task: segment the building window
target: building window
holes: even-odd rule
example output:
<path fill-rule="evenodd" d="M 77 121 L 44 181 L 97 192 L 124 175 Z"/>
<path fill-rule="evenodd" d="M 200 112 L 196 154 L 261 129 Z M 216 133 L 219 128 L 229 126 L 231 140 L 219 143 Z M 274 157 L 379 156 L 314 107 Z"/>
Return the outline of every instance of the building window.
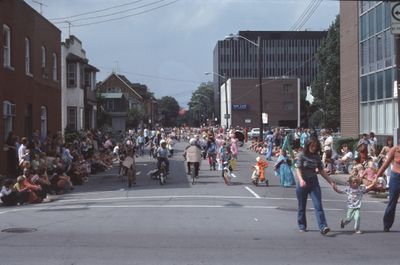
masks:
<path fill-rule="evenodd" d="M 373 36 L 376 32 L 376 24 L 375 15 L 376 9 L 372 9 L 368 14 L 368 18 L 369 26 L 368 30 L 369 36 Z"/>
<path fill-rule="evenodd" d="M 68 63 L 67 66 L 67 87 L 76 87 L 76 63 Z"/>
<path fill-rule="evenodd" d="M 284 83 L 283 88 L 284 95 L 291 95 L 293 92 L 293 86 L 290 84 L 285 84 Z"/>
<path fill-rule="evenodd" d="M 368 100 L 368 76 L 364 76 L 362 77 L 361 78 L 361 101 L 363 101 L 363 102 Z"/>
<path fill-rule="evenodd" d="M 284 110 L 287 111 L 293 111 L 294 109 L 294 107 L 293 102 L 284 102 Z"/>
<path fill-rule="evenodd" d="M 383 3 L 376 7 L 376 31 L 379 32 L 383 30 L 384 21 L 383 18 Z"/>
<path fill-rule="evenodd" d="M 91 88 L 91 72 L 85 72 L 85 78 L 84 83 L 85 81 L 85 87 Z"/>
<path fill-rule="evenodd" d="M 6 67 L 11 67 L 11 33 L 10 29 L 7 25 L 3 25 L 3 66 Z"/>
<path fill-rule="evenodd" d="M 83 129 L 84 127 L 84 108 L 81 107 L 79 110 L 79 129 Z"/>
<path fill-rule="evenodd" d="M 361 40 L 365 40 L 366 39 L 368 34 L 367 33 L 367 14 L 365 14 L 360 17 L 360 34 Z"/>
<path fill-rule="evenodd" d="M 25 38 L 25 71 L 26 75 L 31 75 L 31 68 L 30 51 L 30 42 L 28 38 Z"/>
<path fill-rule="evenodd" d="M 85 85 L 84 80 L 84 72 L 83 65 L 80 64 L 79 67 L 80 65 L 79 69 L 80 67 L 80 81 L 79 79 L 80 84 L 80 88 L 84 88 L 84 83 Z"/>
<path fill-rule="evenodd" d="M 391 98 L 393 94 L 392 92 L 393 90 L 394 84 L 392 74 L 393 69 L 390 69 L 385 71 L 385 97 L 387 98 Z"/>
<path fill-rule="evenodd" d="M 41 106 L 40 123 L 40 129 L 41 135 L 40 135 L 42 139 L 45 139 L 47 135 L 47 108 L 45 106 Z"/>
<path fill-rule="evenodd" d="M 113 99 L 109 99 L 108 101 L 107 99 L 107 111 L 112 112 L 114 112 L 115 107 L 114 102 L 114 100 Z"/>
<path fill-rule="evenodd" d="M 9 101 L 3 101 L 3 113 L 4 131 L 4 139 L 6 139 L 9 133 L 9 132 L 13 130 L 13 121 L 15 114 L 15 104 L 13 104 Z"/>
<path fill-rule="evenodd" d="M 376 63 L 375 54 L 376 50 L 375 49 L 375 38 L 371 38 L 370 40 L 369 38 L 369 71 L 375 71 L 376 67 Z"/>
<path fill-rule="evenodd" d="M 390 30 L 387 30 L 384 34 L 385 42 L 384 40 L 385 46 L 384 44 L 385 48 L 385 67 L 389 67 L 392 66 L 392 59 L 393 51 L 392 46 L 393 38 Z"/>
<path fill-rule="evenodd" d="M 57 55 L 54 53 L 53 52 L 52 59 L 53 64 L 52 67 L 52 77 L 54 81 L 57 81 Z"/>
<path fill-rule="evenodd" d="M 361 43 L 361 74 L 364 74 L 368 72 L 368 41 L 365 41 Z"/>
<path fill-rule="evenodd" d="M 77 108 L 75 107 L 67 107 L 67 127 L 71 130 L 76 131 L 77 129 Z"/>
<path fill-rule="evenodd" d="M 369 74 L 369 100 L 374 100 L 376 99 L 375 86 L 376 88 L 375 83 L 376 76 L 375 74 L 371 74 L 370 76 Z"/>
<path fill-rule="evenodd" d="M 384 89 L 384 72 L 382 71 L 377 73 L 377 99 L 383 99 Z"/>
<path fill-rule="evenodd" d="M 48 74 L 46 70 L 46 49 L 43 45 L 41 48 L 41 64 L 42 74 L 44 78 L 48 78 Z"/>

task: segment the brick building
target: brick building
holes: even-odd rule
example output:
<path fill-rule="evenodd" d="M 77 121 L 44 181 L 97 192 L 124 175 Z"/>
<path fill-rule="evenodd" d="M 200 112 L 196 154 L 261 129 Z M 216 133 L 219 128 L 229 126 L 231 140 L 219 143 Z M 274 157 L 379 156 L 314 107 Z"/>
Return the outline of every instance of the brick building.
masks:
<path fill-rule="evenodd" d="M 394 37 L 391 31 L 391 15 L 390 2 L 380 1 L 340 1 L 340 62 L 341 108 L 341 123 L 342 137 L 357 137 L 363 133 L 374 132 L 380 140 L 384 140 L 387 135 L 392 135 L 394 129 L 398 127 L 397 117 L 398 109 L 395 91 L 396 70 Z"/>
<path fill-rule="evenodd" d="M 300 100 L 299 94 L 300 88 L 300 80 L 296 78 L 272 78 L 270 79 L 263 79 L 263 112 L 267 114 L 268 118 L 267 126 L 272 127 L 281 126 L 294 128 L 299 126 L 300 116 L 299 104 Z M 225 89 L 224 84 L 221 88 L 221 122 L 225 127 L 226 121 L 224 114 L 227 106 L 230 119 L 228 119 L 228 126 L 252 127 L 259 127 L 260 123 L 259 108 L 259 98 L 258 79 L 227 79 L 227 105 L 225 99 Z"/>
<path fill-rule="evenodd" d="M 61 130 L 61 101 L 60 78 L 60 49 L 61 31 L 22 0 L 1 0 L 0 5 L 0 24 L 3 36 L 0 40 L 0 46 L 3 50 L 0 54 L 0 101 L 3 105 L 2 112 L 2 119 L 0 119 L 0 146 L 4 146 L 4 142 L 10 130 L 20 137 L 31 137 L 34 130 L 39 130 L 42 138 L 46 137 L 47 131 L 54 133 Z M 1 149 L 0 154 L 0 174 L 4 174 L 6 170 L 6 152 Z"/>

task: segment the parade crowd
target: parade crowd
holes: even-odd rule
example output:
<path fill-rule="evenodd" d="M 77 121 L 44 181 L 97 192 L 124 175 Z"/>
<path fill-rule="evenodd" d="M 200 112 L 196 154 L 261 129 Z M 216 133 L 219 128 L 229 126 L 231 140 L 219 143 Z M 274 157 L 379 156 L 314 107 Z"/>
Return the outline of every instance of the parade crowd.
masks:
<path fill-rule="evenodd" d="M 176 141 L 187 141 L 188 145 L 184 153 L 187 166 L 187 174 L 191 173 L 191 165 L 194 165 L 195 174 L 198 178 L 200 161 L 207 160 L 210 170 L 221 170 L 224 184 L 231 185 L 230 179 L 237 165 L 239 147 L 244 144 L 257 155 L 251 180 L 255 186 L 264 183 L 268 187 L 271 176 L 267 176 L 265 168 L 274 160 L 274 172 L 283 187 L 296 186 L 296 194 L 298 201 L 297 221 L 300 231 L 307 232 L 306 205 L 309 194 L 312 199 L 320 231 L 323 235 L 329 232 L 322 205 L 322 196 L 317 174 L 321 175 L 332 187 L 336 192 L 347 195 L 348 211 L 346 217 L 340 223 L 342 228 L 354 219 L 356 233 L 360 233 L 360 211 L 362 195 L 368 191 L 383 192 L 389 191 L 389 201 L 384 218 L 384 231 L 389 231 L 393 223 L 396 207 L 400 192 L 400 146 L 393 146 L 393 137 L 387 137 L 383 147 L 378 149 L 378 142 L 373 132 L 364 135 L 354 144 L 343 142 L 337 147 L 331 129 L 314 130 L 298 128 L 294 130 L 279 127 L 265 132 L 263 140 L 256 137 L 249 137 L 248 129 L 234 128 L 228 130 L 218 127 L 185 128 L 165 128 L 131 130 L 113 137 L 99 131 L 80 132 L 79 136 L 66 142 L 61 133 L 57 133 L 52 136 L 48 133 L 46 138 L 42 139 L 38 130 L 29 139 L 25 137 L 19 138 L 11 131 L 3 148 L 7 153 L 7 178 L 3 182 L 0 196 L 4 205 L 12 205 L 43 202 L 49 195 L 60 194 L 73 190 L 74 186 L 89 181 L 90 175 L 110 169 L 115 161 L 119 161 L 120 167 L 124 164 L 121 158 L 129 154 L 134 160 L 134 156 L 143 156 L 147 147 L 151 156 L 157 159 L 157 171 L 162 163 L 166 163 L 166 173 L 169 173 L 169 158 L 174 155 L 174 146 Z M 339 188 L 330 176 L 338 173 L 348 175 L 348 186 L 344 189 Z"/>

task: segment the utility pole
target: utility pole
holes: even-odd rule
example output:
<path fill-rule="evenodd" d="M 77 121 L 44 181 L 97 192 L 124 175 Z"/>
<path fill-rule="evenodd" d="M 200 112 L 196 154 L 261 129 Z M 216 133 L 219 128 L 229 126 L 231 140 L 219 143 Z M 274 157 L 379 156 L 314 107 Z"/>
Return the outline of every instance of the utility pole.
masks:
<path fill-rule="evenodd" d="M 71 34 L 71 27 L 72 23 L 69 21 L 67 20 L 64 22 L 68 24 L 68 38 L 70 38 Z"/>
<path fill-rule="evenodd" d="M 40 13 L 42 16 L 43 12 L 43 6 L 47 6 L 46 7 L 48 6 L 44 4 L 40 1 L 32 0 L 32 2 L 37 4 L 40 5 Z"/>

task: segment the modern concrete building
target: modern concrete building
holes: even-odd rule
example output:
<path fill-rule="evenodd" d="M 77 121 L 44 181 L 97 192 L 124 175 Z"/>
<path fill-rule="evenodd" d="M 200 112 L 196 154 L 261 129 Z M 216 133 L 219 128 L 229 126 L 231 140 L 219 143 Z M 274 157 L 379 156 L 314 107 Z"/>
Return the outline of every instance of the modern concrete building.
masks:
<path fill-rule="evenodd" d="M 61 61 L 61 67 L 62 71 L 61 80 L 62 101 L 61 104 L 62 114 L 61 121 L 63 130 L 68 127 L 70 130 L 77 131 L 85 129 L 94 129 L 96 126 L 96 97 L 95 93 L 96 77 L 96 73 L 98 69 L 88 63 L 89 61 L 86 56 L 86 53 L 82 46 L 82 42 L 76 37 L 72 35 L 61 44 L 61 52 L 62 56 Z"/>
<path fill-rule="evenodd" d="M 60 63 L 61 53 L 60 49 L 61 33 L 59 29 L 52 24 L 22 0 L 1 0 L 0 5 L 0 25 L 3 36 L 0 40 L 0 46 L 2 50 L 0 54 L 0 101 L 2 105 L 2 119 L 0 119 L 0 144 L 2 148 L 10 130 L 20 137 L 31 138 L 34 131 L 39 130 L 42 139 L 46 137 L 48 132 L 55 133 L 61 130 L 61 114 Z M 0 154 L 0 174 L 5 174 L 7 165 L 6 152 L 1 149 Z"/>
<path fill-rule="evenodd" d="M 221 87 L 221 123 L 224 127 L 228 122 L 228 127 L 260 127 L 260 112 L 258 79 L 246 79 L 230 78 Z M 267 118 L 264 126 L 273 127 L 281 126 L 294 128 L 300 125 L 300 78 L 274 78 L 272 79 L 263 79 L 263 112 Z M 227 108 L 229 116 L 228 120 L 225 119 L 226 110 Z M 225 97 L 225 90 L 228 95 Z"/>
<path fill-rule="evenodd" d="M 340 60 L 341 68 L 340 72 L 341 92 L 341 129 L 343 137 L 357 137 L 363 133 L 373 132 L 377 135 L 382 137 L 393 134 L 393 130 L 398 127 L 397 116 L 397 101 L 394 93 L 395 87 L 396 73 L 394 39 L 390 29 L 391 19 L 390 3 L 382 1 L 340 1 Z"/>
<path fill-rule="evenodd" d="M 239 31 L 238 35 L 242 36 L 254 42 L 257 42 L 257 37 L 261 37 L 261 58 L 262 78 L 289 77 L 300 78 L 301 93 L 305 98 L 306 91 L 306 87 L 310 85 L 318 71 L 318 65 L 315 56 L 316 51 L 320 47 L 322 40 L 326 37 L 327 31 Z M 258 78 L 258 73 L 257 64 L 258 60 L 257 55 L 257 46 L 239 37 L 237 40 L 229 39 L 218 41 L 214 49 L 213 64 L 213 71 L 228 78 Z M 214 76 L 215 88 L 215 96 L 214 101 L 216 109 L 220 109 L 220 93 L 219 89 L 225 80 L 217 75 Z M 215 116 L 220 117 L 219 112 Z"/>

